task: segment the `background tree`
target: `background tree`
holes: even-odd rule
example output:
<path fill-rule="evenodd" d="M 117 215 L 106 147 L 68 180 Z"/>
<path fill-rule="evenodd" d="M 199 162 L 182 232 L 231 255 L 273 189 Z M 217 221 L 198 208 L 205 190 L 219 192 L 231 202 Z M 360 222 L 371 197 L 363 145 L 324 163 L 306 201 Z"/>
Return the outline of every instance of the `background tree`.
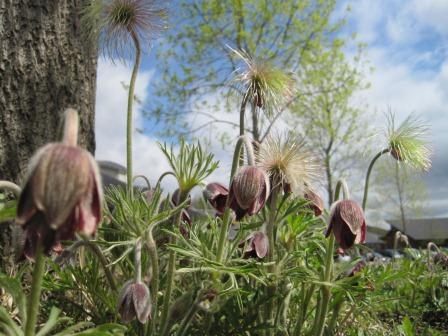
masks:
<path fill-rule="evenodd" d="M 77 110 L 80 116 L 80 145 L 93 152 L 95 147 L 94 136 L 94 112 L 97 54 L 95 45 L 88 42 L 81 34 L 80 19 L 80 11 L 86 2 L 82 0 L 55 1 L 49 0 L 35 2 L 0 0 L 0 76 L 1 80 L 0 99 L 0 178 L 18 182 L 26 167 L 28 160 L 36 149 L 47 142 L 58 139 L 59 126 L 65 109 L 71 107 Z"/>
<path fill-rule="evenodd" d="M 424 211 L 428 197 L 426 184 L 422 178 L 422 174 L 411 167 L 406 166 L 395 160 L 383 160 L 379 166 L 376 175 L 376 182 L 377 186 L 376 191 L 378 202 L 381 206 L 383 214 L 383 218 L 391 218 L 399 220 L 404 233 L 407 233 L 406 223 L 411 218 L 421 217 L 424 213 Z"/>
<path fill-rule="evenodd" d="M 326 181 L 325 186 L 328 193 L 329 204 L 333 203 L 334 187 L 334 182 L 340 178 L 347 178 L 345 172 L 349 171 L 353 177 L 353 169 L 361 164 L 363 155 L 367 153 L 369 137 L 369 129 L 367 121 L 364 115 L 365 108 L 355 101 L 354 95 L 357 91 L 367 88 L 367 84 L 363 82 L 362 74 L 363 66 L 361 62 L 361 46 L 352 63 L 348 61 L 337 47 L 325 52 L 317 52 L 315 56 L 315 62 L 307 64 L 301 72 L 305 73 L 300 84 L 306 91 L 316 92 L 312 95 L 305 95 L 296 101 L 291 110 L 291 116 L 299 126 L 299 131 L 320 158 L 325 170 Z"/>
<path fill-rule="evenodd" d="M 184 134 L 194 130 L 199 130 L 212 124 L 229 124 L 238 127 L 238 121 L 221 120 L 214 111 L 224 108 L 228 111 L 238 110 L 238 104 L 234 100 L 228 101 L 229 94 L 237 92 L 240 102 L 245 94 L 230 81 L 234 74 L 241 66 L 241 61 L 232 50 L 243 51 L 254 59 L 267 63 L 271 67 L 300 76 L 300 68 L 308 63 L 315 62 L 316 54 L 329 49 L 340 49 L 342 44 L 334 43 L 335 33 L 342 26 L 343 21 L 331 22 L 330 17 L 335 8 L 336 1 L 274 0 L 275 1 L 241 0 L 224 1 L 214 0 L 200 0 L 192 2 L 180 0 L 176 12 L 172 16 L 171 29 L 168 33 L 166 42 L 159 52 L 158 61 L 162 62 L 163 76 L 157 84 L 155 96 L 160 97 L 152 100 L 147 109 L 149 116 L 159 122 L 170 125 L 164 135 Z M 190 120 L 183 118 L 193 111 L 207 120 L 202 124 L 189 125 Z M 260 138 L 264 137 L 261 129 L 251 126 L 248 131 L 260 132 Z M 270 123 L 258 118 L 258 122 L 268 128 Z M 277 120 L 275 114 L 268 117 L 261 115 L 264 119 Z M 246 115 L 250 123 L 255 119 L 250 115 Z M 304 92 L 296 92 L 299 97 Z M 283 106 L 277 110 L 284 111 Z M 257 109 L 251 109 L 255 114 Z"/>

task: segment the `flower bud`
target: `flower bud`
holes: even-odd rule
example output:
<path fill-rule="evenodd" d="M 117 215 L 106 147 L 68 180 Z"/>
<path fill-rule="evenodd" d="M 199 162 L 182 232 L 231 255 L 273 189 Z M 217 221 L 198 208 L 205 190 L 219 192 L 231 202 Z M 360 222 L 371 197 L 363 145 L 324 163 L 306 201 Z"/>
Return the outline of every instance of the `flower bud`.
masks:
<path fill-rule="evenodd" d="M 119 296 L 117 309 L 124 323 L 129 323 L 136 317 L 140 323 L 145 324 L 150 317 L 151 307 L 151 303 L 149 289 L 144 283 L 140 282 L 128 281 L 124 286 L 121 291 Z"/>
<path fill-rule="evenodd" d="M 224 213 L 229 192 L 227 188 L 223 185 L 219 183 L 211 183 L 206 186 L 203 192 L 204 197 L 212 206 L 217 212 L 219 216 Z"/>
<path fill-rule="evenodd" d="M 261 259 L 265 257 L 268 251 L 269 247 L 269 243 L 267 235 L 264 232 L 258 231 L 250 234 L 245 240 L 245 247 L 243 253 L 244 258 L 257 258 Z"/>
<path fill-rule="evenodd" d="M 233 178 L 229 194 L 232 200 L 231 205 L 232 208 L 235 212 L 237 220 L 240 220 L 246 213 L 250 215 L 256 214 L 261 210 L 269 196 L 270 185 L 268 176 L 263 169 L 253 166 L 243 166 Z"/>
<path fill-rule="evenodd" d="M 102 196 L 100 179 L 96 162 L 88 152 L 75 146 L 54 143 L 45 146 L 35 154 L 31 160 L 27 179 L 18 203 L 16 222 L 26 230 L 24 254 L 30 258 L 34 258 L 37 239 L 41 241 L 46 254 L 61 240 L 73 239 L 76 231 L 90 236 L 95 233 L 101 216 L 101 210 Z"/>
<path fill-rule="evenodd" d="M 448 270 L 448 256 L 441 252 L 438 252 L 438 253 L 434 255 L 434 263 L 441 266 L 443 269 Z"/>
<path fill-rule="evenodd" d="M 320 216 L 322 214 L 324 207 L 323 201 L 321 197 L 311 189 L 307 189 L 304 194 L 304 197 L 308 202 L 307 206 L 313 211 L 316 217 Z"/>
<path fill-rule="evenodd" d="M 333 205 L 330 214 L 328 227 L 325 235 L 328 237 L 332 231 L 341 248 L 346 249 L 351 247 L 355 244 L 363 243 L 365 241 L 366 225 L 363 212 L 360 206 L 355 202 L 351 200 L 340 200 Z"/>

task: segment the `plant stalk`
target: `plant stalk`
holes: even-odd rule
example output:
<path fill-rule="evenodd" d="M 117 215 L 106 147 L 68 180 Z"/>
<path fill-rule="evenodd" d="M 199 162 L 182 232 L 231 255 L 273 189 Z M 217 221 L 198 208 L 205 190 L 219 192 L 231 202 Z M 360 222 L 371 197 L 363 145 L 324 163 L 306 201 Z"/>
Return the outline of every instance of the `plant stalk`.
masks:
<path fill-rule="evenodd" d="M 155 241 L 152 234 L 152 228 L 148 232 L 146 245 L 148 250 L 151 262 L 152 271 L 151 278 L 151 289 L 153 294 L 152 297 L 152 310 L 151 317 L 152 315 L 151 325 L 149 329 L 149 335 L 155 335 L 155 330 L 157 322 L 158 304 L 159 270 L 158 257 L 156 245 Z"/>
<path fill-rule="evenodd" d="M 140 43 L 136 34 L 132 32 L 131 34 L 135 47 L 135 61 L 133 69 L 131 76 L 129 87 L 128 97 L 127 112 L 127 141 L 126 145 L 127 153 L 127 188 L 128 194 L 132 200 L 133 194 L 133 184 L 132 149 L 133 125 L 133 108 L 135 85 L 136 79 L 140 64 L 141 58 L 141 50 Z"/>
<path fill-rule="evenodd" d="M 247 160 L 249 165 L 255 165 L 255 157 L 253 151 L 252 145 L 249 141 L 245 135 L 240 136 L 235 147 L 233 158 L 231 171 L 229 183 L 229 187 L 231 185 L 233 178 L 239 166 L 239 160 L 242 149 L 243 143 L 246 148 L 247 156 Z M 228 229 L 230 222 L 231 218 L 230 213 L 230 204 L 231 200 L 228 196 L 226 203 L 226 205 L 223 217 L 222 224 L 219 236 L 217 254 L 216 261 L 222 262 L 225 243 L 228 233 Z"/>
<path fill-rule="evenodd" d="M 389 149 L 384 149 L 376 154 L 370 163 L 370 164 L 367 171 L 365 182 L 364 192 L 362 206 L 363 211 L 365 211 L 365 209 L 367 202 L 368 193 L 369 185 L 369 181 L 372 170 L 375 163 L 382 155 L 389 152 Z"/>
<path fill-rule="evenodd" d="M 266 233 L 268 238 L 269 246 L 268 251 L 267 260 L 270 264 L 268 267 L 268 272 L 272 274 L 276 272 L 276 267 L 273 263 L 275 256 L 275 241 L 274 237 L 275 221 L 277 213 L 277 203 L 278 197 L 280 190 L 280 185 L 277 181 L 273 181 L 272 190 L 270 196 L 269 212 L 269 216 L 268 221 L 266 227 Z M 273 324 L 274 320 L 274 302 L 272 299 L 275 293 L 276 287 L 276 283 L 272 283 L 266 288 L 266 292 L 268 300 L 266 304 L 266 312 L 265 314 L 266 322 Z M 272 335 L 272 330 L 267 330 L 266 335 Z"/>
<path fill-rule="evenodd" d="M 199 307 L 198 303 L 194 302 L 190 309 L 189 309 L 188 313 L 182 321 L 177 334 L 179 336 L 184 336 L 188 330 L 190 324 L 199 309 Z"/>
<path fill-rule="evenodd" d="M 171 250 L 169 254 L 169 259 L 167 273 L 167 279 L 166 288 L 163 300 L 163 305 L 161 317 L 161 321 L 160 326 L 161 335 L 167 335 L 169 331 L 168 324 L 168 316 L 170 305 L 170 301 L 173 288 L 174 278 L 175 273 L 176 269 L 176 251 Z M 179 211 L 176 217 L 174 224 L 175 227 L 179 227 L 181 223 L 182 215 L 182 211 Z M 179 195 L 179 200 L 178 204 L 182 204 L 187 198 L 187 194 L 181 191 Z M 170 244 L 177 244 L 177 237 L 170 237 Z"/>
<path fill-rule="evenodd" d="M 34 267 L 33 272 L 33 276 L 30 296 L 28 302 L 28 306 L 26 322 L 24 336 L 35 336 L 35 329 L 37 321 L 37 316 L 39 311 L 40 301 L 40 296 L 42 287 L 42 283 L 45 267 L 45 258 L 42 243 L 40 238 L 37 243 L 36 254 L 36 258 Z"/>

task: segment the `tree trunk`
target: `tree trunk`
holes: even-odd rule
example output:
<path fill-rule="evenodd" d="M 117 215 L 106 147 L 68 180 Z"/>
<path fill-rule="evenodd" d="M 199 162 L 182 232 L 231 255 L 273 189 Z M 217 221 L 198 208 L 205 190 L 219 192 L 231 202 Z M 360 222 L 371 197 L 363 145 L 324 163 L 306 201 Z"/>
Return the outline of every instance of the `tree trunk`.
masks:
<path fill-rule="evenodd" d="M 68 107 L 76 108 L 80 116 L 80 130 L 79 141 L 81 146 L 93 152 L 95 147 L 94 134 L 94 114 L 97 47 L 82 36 L 80 24 L 80 11 L 86 0 L 43 0 L 37 1 L 27 0 L 0 0 L 0 169 L 0 178 L 20 183 L 21 178 L 25 172 L 28 161 L 37 148 L 48 142 L 59 140 L 61 120 L 64 110 Z"/>

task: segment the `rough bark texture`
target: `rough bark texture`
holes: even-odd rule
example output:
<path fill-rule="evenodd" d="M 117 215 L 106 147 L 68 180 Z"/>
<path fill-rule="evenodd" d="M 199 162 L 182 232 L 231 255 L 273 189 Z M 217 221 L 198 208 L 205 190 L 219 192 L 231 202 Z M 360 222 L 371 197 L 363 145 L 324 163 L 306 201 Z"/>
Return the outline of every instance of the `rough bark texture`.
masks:
<path fill-rule="evenodd" d="M 28 161 L 37 148 L 50 141 L 57 141 L 60 136 L 61 118 L 66 107 L 72 107 L 79 111 L 80 118 L 80 145 L 93 152 L 95 147 L 94 136 L 94 108 L 96 76 L 96 47 L 82 36 L 80 24 L 80 12 L 85 0 L 0 0 L 0 178 L 20 183 L 21 178 L 25 172 Z"/>

